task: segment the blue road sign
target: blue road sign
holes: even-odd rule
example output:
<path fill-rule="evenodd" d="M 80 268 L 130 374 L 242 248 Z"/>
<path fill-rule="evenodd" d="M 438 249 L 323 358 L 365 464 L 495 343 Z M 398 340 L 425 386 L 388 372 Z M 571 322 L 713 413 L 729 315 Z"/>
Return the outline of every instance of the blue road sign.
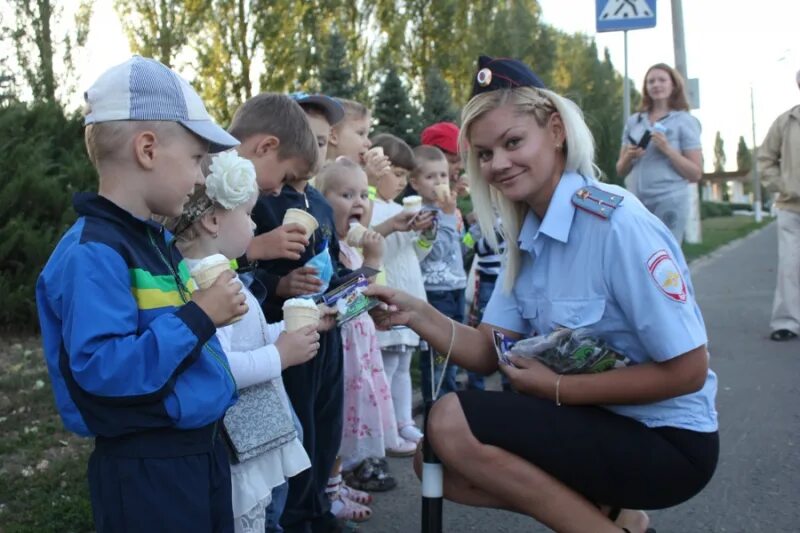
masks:
<path fill-rule="evenodd" d="M 651 28 L 656 26 L 656 0 L 596 0 L 596 32 L 618 31 Z"/>

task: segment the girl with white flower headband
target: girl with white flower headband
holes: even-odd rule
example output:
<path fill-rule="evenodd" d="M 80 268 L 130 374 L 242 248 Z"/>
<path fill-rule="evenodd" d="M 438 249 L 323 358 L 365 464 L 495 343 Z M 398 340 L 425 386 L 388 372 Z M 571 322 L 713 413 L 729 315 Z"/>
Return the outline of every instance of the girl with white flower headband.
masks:
<path fill-rule="evenodd" d="M 224 350 L 240 394 L 239 403 L 229 410 L 224 420 L 231 457 L 232 495 L 235 532 L 264 532 L 267 509 L 271 502 L 272 489 L 281 485 L 289 478 L 310 467 L 309 458 L 302 445 L 298 424 L 281 379 L 281 370 L 307 361 L 315 356 L 319 347 L 319 335 L 313 325 L 294 332 L 285 332 L 283 322 L 268 324 L 252 290 L 243 286 L 248 310 L 241 320 L 219 329 L 217 335 Z M 177 244 L 190 269 L 211 256 L 221 254 L 230 260 L 242 256 L 252 238 L 255 226 L 249 215 L 258 197 L 255 170 L 251 162 L 232 151 L 219 154 L 212 159 L 204 186 L 195 191 L 180 217 L 168 220 L 165 225 L 176 234 Z M 240 435 L 257 445 L 258 455 L 241 453 L 236 441 Z M 329 329 L 333 320 L 327 316 L 320 323 L 320 328 Z M 261 416 L 248 416 L 255 412 Z"/>

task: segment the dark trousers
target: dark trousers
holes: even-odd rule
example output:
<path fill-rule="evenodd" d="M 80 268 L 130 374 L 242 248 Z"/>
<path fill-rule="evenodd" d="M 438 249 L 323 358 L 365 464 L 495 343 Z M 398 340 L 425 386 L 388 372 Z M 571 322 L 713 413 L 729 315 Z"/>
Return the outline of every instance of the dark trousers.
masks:
<path fill-rule="evenodd" d="M 432 377 L 431 372 L 431 362 L 429 353 L 423 351 L 420 356 L 419 363 L 421 374 L 421 384 L 423 397 L 425 401 L 431 400 L 432 392 L 431 386 L 438 386 L 441 377 L 444 372 L 441 389 L 437 398 L 447 393 L 457 391 L 456 375 L 459 368 L 450 361 L 445 368 L 442 358 L 447 354 L 436 354 Z M 463 323 L 465 308 L 465 293 L 464 289 L 441 291 L 426 291 L 428 302 L 440 312 L 459 323 Z"/>
<path fill-rule="evenodd" d="M 155 431 L 109 439 L 97 438 L 95 449 L 89 458 L 88 477 L 95 530 L 101 533 L 134 532 L 156 533 L 180 531 L 230 533 L 234 532 L 231 497 L 231 478 L 227 452 L 214 424 L 200 429 L 183 431 L 171 429 Z"/>
<path fill-rule="evenodd" d="M 343 420 L 343 361 L 340 331 L 336 328 L 320 336 L 320 349 L 316 357 L 306 363 L 286 369 L 282 374 L 285 388 L 303 428 L 303 443 L 311 461 L 311 468 L 289 479 L 289 493 L 280 524 L 287 533 L 327 532 L 331 526 L 330 503 L 325 489 L 341 443 Z"/>

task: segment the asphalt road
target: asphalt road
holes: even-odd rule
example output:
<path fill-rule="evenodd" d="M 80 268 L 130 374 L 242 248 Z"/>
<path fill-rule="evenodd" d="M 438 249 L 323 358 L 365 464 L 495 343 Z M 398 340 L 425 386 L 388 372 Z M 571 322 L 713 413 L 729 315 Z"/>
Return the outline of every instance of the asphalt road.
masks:
<path fill-rule="evenodd" d="M 720 417 L 721 449 L 720 463 L 714 478 L 706 489 L 692 500 L 675 508 L 651 513 L 651 524 L 660 533 L 712 532 L 717 533 L 800 532 L 800 364 L 800 340 L 777 344 L 767 338 L 777 259 L 776 225 L 771 225 L 692 264 L 693 281 L 707 325 L 712 367 L 719 377 L 718 409 Z M 390 459 L 390 466 L 399 483 L 398 488 L 388 493 L 376 494 L 372 520 L 361 525 L 360 531 L 366 533 L 411 533 L 420 531 L 420 490 L 409 459 Z M 446 502 L 444 509 L 444 532 L 535 533 L 549 531 L 529 518 L 502 511 L 470 508 Z"/>

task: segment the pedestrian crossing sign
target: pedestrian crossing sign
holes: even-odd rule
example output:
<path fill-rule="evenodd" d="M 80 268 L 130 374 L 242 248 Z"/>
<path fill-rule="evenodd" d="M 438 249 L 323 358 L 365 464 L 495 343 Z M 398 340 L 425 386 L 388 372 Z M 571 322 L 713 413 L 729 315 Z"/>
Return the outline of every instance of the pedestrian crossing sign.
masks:
<path fill-rule="evenodd" d="M 656 26 L 656 0 L 596 0 L 596 32 L 604 32 L 651 28 Z"/>

